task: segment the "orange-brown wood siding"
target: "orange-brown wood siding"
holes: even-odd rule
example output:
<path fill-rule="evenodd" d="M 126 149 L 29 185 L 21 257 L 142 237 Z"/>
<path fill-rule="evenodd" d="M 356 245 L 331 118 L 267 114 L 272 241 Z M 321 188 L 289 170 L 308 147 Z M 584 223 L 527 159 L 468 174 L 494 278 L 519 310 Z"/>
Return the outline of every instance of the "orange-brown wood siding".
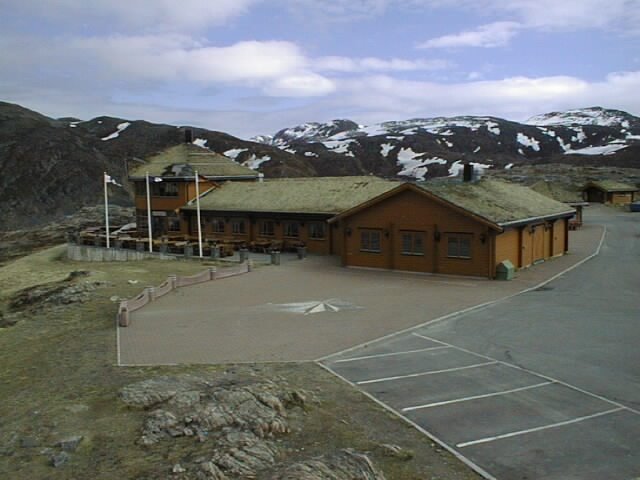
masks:
<path fill-rule="evenodd" d="M 626 193 L 613 193 L 609 194 L 609 203 L 616 205 L 623 205 L 631 203 L 633 200 L 633 194 L 630 192 Z"/>
<path fill-rule="evenodd" d="M 495 264 L 496 266 L 505 260 L 509 260 L 516 268 L 519 267 L 520 248 L 519 237 L 519 228 L 510 228 L 501 233 L 497 234 L 496 239 L 496 249 Z"/>
<path fill-rule="evenodd" d="M 545 240 L 544 225 L 536 225 L 531 227 L 533 239 L 533 263 L 545 259 L 545 255 L 544 240 Z"/>
<path fill-rule="evenodd" d="M 565 252 L 565 248 L 567 220 L 565 219 L 559 219 L 553 223 L 552 229 L 553 235 L 553 240 L 552 255 L 555 256 L 561 255 Z"/>
<path fill-rule="evenodd" d="M 345 238 L 343 261 L 344 265 L 462 275 L 489 276 L 493 274 L 493 268 L 489 268 L 491 256 L 488 230 L 486 226 L 452 209 L 413 191 L 404 191 L 353 215 L 344 220 Z M 471 259 L 451 258 L 447 256 L 447 233 L 471 233 Z M 410 231 L 425 232 L 424 256 L 403 255 L 401 251 L 401 231 Z M 360 233 L 362 229 L 379 229 L 381 233 L 381 253 L 360 252 Z M 435 231 L 439 231 L 440 241 L 435 240 Z"/>
<path fill-rule="evenodd" d="M 550 223 L 544 224 L 544 247 L 543 251 L 544 259 L 549 259 L 552 255 L 552 246 L 553 248 L 552 241 L 553 241 L 552 234 L 552 227 Z"/>

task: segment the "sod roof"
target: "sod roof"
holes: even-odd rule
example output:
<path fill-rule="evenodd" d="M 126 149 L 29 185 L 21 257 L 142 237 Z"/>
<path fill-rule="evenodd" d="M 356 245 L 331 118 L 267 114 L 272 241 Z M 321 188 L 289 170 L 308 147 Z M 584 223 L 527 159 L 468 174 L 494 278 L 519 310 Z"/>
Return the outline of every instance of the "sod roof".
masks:
<path fill-rule="evenodd" d="M 533 219 L 553 217 L 573 213 L 573 209 L 566 204 L 547 197 L 529 188 L 511 183 L 487 178 L 474 182 L 462 182 L 458 180 L 454 180 L 443 182 L 425 182 L 417 184 L 417 186 L 451 203 L 500 226 L 522 222 Z"/>
<path fill-rule="evenodd" d="M 372 176 L 360 177 L 323 177 L 301 178 L 267 179 L 261 182 L 230 182 L 210 191 L 200 199 L 200 206 L 203 211 L 238 212 L 255 212 L 329 214 L 334 215 L 349 209 L 389 191 L 398 186 L 399 182 L 386 180 Z M 196 208 L 193 202 L 181 209 L 192 210 Z"/>
<path fill-rule="evenodd" d="M 582 192 L 580 191 L 555 182 L 540 180 L 529 187 L 534 191 L 558 201 L 566 203 L 584 203 L 582 196 Z"/>
<path fill-rule="evenodd" d="M 611 180 L 603 180 L 599 181 L 595 181 L 589 182 L 585 188 L 591 187 L 595 187 L 608 192 L 632 192 L 640 190 L 636 186 L 615 181 Z"/>
<path fill-rule="evenodd" d="M 144 178 L 147 171 L 151 176 L 183 178 L 193 177 L 195 170 L 200 175 L 210 178 L 218 179 L 235 178 L 257 178 L 257 172 L 235 162 L 229 158 L 193 144 L 181 144 L 167 149 L 160 153 L 147 158 L 147 163 L 138 165 L 132 168 L 129 174 L 129 178 Z"/>

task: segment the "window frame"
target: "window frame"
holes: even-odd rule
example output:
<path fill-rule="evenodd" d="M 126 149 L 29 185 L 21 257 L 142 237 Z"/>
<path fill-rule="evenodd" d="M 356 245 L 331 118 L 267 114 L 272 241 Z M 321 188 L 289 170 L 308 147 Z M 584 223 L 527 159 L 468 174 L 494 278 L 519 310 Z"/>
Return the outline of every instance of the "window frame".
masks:
<path fill-rule="evenodd" d="M 382 251 L 382 229 L 366 228 L 360 228 L 359 231 L 360 243 L 360 247 L 359 251 L 363 253 L 369 253 L 380 254 Z M 375 247 L 377 242 L 377 248 Z"/>
<path fill-rule="evenodd" d="M 296 239 L 300 237 L 300 223 L 296 221 L 288 221 L 284 222 L 283 229 L 283 237 L 290 238 L 296 238 Z"/>
<path fill-rule="evenodd" d="M 404 256 L 425 256 L 427 232 L 418 230 L 400 230 L 400 254 Z M 405 236 L 409 238 L 409 248 L 405 249 Z M 417 239 L 421 239 L 419 246 L 422 248 L 417 249 Z"/>
<path fill-rule="evenodd" d="M 169 197 L 171 198 L 179 196 L 179 187 L 178 182 L 167 182 L 164 181 L 160 182 L 153 182 L 150 187 L 151 191 L 151 196 L 156 197 Z"/>
<path fill-rule="evenodd" d="M 324 240 L 326 237 L 326 227 L 325 223 L 321 222 L 310 222 L 308 225 L 308 238 L 312 240 Z M 321 233 L 318 236 L 318 230 Z"/>
<path fill-rule="evenodd" d="M 259 235 L 261 236 L 270 237 L 274 237 L 275 235 L 275 222 L 272 220 L 261 220 L 259 223 Z M 268 225 L 271 228 L 267 228 Z"/>
<path fill-rule="evenodd" d="M 231 230 L 233 235 L 246 235 L 247 231 L 246 227 L 246 223 L 244 219 L 236 219 L 232 220 L 232 226 Z"/>
<path fill-rule="evenodd" d="M 224 220 L 221 218 L 214 218 L 211 220 L 212 228 L 212 232 L 215 233 L 222 234 L 226 233 L 226 226 Z"/>
<path fill-rule="evenodd" d="M 461 232 L 457 233 L 446 233 L 447 243 L 447 258 L 466 260 L 471 260 L 473 256 L 472 251 L 473 233 L 466 233 Z M 460 248 L 466 243 L 468 255 L 464 255 L 464 251 Z M 451 245 L 456 244 L 455 251 L 452 252 Z"/>

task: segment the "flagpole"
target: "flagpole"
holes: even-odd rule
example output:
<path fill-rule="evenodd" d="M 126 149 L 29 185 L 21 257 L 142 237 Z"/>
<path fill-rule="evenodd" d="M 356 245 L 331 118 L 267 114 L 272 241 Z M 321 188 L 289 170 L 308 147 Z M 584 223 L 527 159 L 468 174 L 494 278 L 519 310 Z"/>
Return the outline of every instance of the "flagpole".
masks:
<path fill-rule="evenodd" d="M 203 255 L 202 235 L 201 226 L 200 208 L 199 193 L 199 179 L 197 169 L 195 172 L 195 184 L 196 196 L 197 218 L 198 235 L 199 251 L 199 255 L 202 259 Z"/>
<path fill-rule="evenodd" d="M 146 172 L 146 198 L 147 202 L 148 230 L 148 242 L 149 252 L 153 252 L 152 241 L 152 225 L 151 214 L 150 191 L 149 174 L 150 173 Z"/>
<path fill-rule="evenodd" d="M 108 193 L 106 177 L 107 179 L 107 173 L 103 171 L 104 200 L 105 206 L 105 215 L 106 237 L 106 248 L 110 248 L 109 229 L 109 225 L 108 202 Z"/>

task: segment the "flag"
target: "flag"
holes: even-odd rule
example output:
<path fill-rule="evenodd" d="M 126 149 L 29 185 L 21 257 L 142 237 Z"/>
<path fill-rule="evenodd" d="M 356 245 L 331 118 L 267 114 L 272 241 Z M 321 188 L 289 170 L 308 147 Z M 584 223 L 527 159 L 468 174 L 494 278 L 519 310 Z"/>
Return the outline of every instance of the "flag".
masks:
<path fill-rule="evenodd" d="M 105 173 L 104 174 L 104 180 L 105 184 L 110 184 L 110 183 L 120 187 L 122 187 L 122 185 L 109 175 Z"/>

